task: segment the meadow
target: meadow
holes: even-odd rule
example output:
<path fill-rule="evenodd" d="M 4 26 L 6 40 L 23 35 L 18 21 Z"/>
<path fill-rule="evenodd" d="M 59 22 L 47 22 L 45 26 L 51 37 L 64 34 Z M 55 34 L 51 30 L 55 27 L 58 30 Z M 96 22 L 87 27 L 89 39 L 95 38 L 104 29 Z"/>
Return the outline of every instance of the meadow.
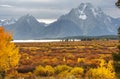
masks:
<path fill-rule="evenodd" d="M 84 79 L 82 78 L 89 79 L 115 79 L 115 75 L 113 67 L 112 64 L 113 64 L 112 57 L 112 53 L 114 53 L 118 52 L 117 46 L 118 42 L 117 40 L 94 40 L 90 41 L 77 41 L 59 42 L 46 42 L 42 43 L 38 42 L 33 43 L 15 43 L 16 46 L 19 47 L 19 51 L 21 55 L 20 61 L 17 69 L 16 70 L 16 77 L 15 77 L 15 73 L 14 71 L 14 76 L 11 73 L 11 77 L 12 76 L 16 78 L 17 76 L 17 78 L 24 77 L 25 79 L 60 79 L 58 78 L 63 79 L 65 78 L 70 79 Z M 105 72 L 106 71 L 105 69 L 111 70 L 105 73 L 108 73 L 106 74 L 100 73 L 98 74 L 103 76 L 101 77 L 99 77 L 94 74 L 95 75 L 90 75 L 90 74 L 98 72 L 101 67 L 104 70 L 99 72 Z M 97 70 L 98 69 L 96 72 L 92 71 L 92 69 L 95 70 L 95 69 Z M 114 75 L 113 77 L 109 76 L 109 74 L 110 74 Z M 69 77 L 71 78 L 66 78 Z M 37 75 L 37 78 L 36 77 Z M 107 76 L 109 77 L 106 77 Z"/>

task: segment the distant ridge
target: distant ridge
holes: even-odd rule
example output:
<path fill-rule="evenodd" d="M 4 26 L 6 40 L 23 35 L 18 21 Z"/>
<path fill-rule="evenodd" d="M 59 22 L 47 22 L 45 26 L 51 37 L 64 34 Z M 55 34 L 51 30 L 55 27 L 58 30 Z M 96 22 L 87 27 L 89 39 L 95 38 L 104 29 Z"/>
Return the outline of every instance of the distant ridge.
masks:
<path fill-rule="evenodd" d="M 105 40 L 103 39 L 110 40 L 118 40 L 118 36 L 116 35 L 105 35 L 103 36 L 76 36 L 70 37 L 58 38 L 61 39 L 75 39 L 88 40 L 103 40 L 101 39 Z"/>

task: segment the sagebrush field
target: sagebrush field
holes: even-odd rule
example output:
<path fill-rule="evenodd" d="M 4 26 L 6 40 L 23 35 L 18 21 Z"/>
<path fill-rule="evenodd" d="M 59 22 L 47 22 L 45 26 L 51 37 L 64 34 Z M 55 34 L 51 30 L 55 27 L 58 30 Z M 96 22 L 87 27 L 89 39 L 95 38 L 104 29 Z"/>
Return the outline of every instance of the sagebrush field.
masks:
<path fill-rule="evenodd" d="M 101 78 L 103 79 L 114 79 L 115 74 L 114 71 L 112 64 L 113 63 L 112 58 L 112 53 L 114 53 L 118 52 L 117 46 L 118 42 L 117 40 L 95 40 L 91 41 L 85 41 L 67 42 L 56 42 L 38 43 L 15 43 L 20 50 L 21 57 L 20 60 L 18 67 L 16 70 L 18 73 L 17 72 L 17 77 L 22 76 L 26 78 L 28 78 L 35 79 L 35 75 L 36 76 L 41 79 L 44 77 L 50 77 L 47 79 L 51 79 L 51 77 L 54 79 L 62 78 L 62 79 L 67 77 L 67 75 L 73 79 L 76 78 L 80 79 L 88 77 L 92 79 L 94 78 L 97 79 Z M 97 72 L 102 72 L 98 74 L 97 74 L 89 75 L 93 73 L 97 73 Z M 108 70 L 111 70 L 105 73 L 108 73 L 106 74 L 101 73 L 104 72 Z M 96 75 L 100 75 L 102 74 L 102 77 L 100 77 L 96 76 Z M 113 78 L 110 76 L 114 74 Z M 71 76 L 72 74 L 72 78 Z M 68 79 L 70 79 L 69 77 Z M 95 70 L 96 68 L 96 71 Z M 102 70 L 103 68 L 103 71 Z M 55 78 L 56 77 L 58 78 Z"/>

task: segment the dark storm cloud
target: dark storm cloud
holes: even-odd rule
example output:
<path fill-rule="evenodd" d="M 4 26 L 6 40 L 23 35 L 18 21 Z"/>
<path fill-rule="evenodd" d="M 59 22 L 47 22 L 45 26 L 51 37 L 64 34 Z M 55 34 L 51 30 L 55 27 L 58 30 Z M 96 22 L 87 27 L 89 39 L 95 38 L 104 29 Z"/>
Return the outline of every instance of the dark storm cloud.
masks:
<path fill-rule="evenodd" d="M 115 0 L 0 0 L 0 9 L 1 13 L 0 14 L 0 18 L 8 18 L 13 17 L 17 18 L 28 13 L 29 13 L 36 17 L 36 18 L 49 19 L 55 19 L 59 17 L 63 14 L 67 13 L 68 12 L 73 8 L 77 7 L 82 2 L 90 2 L 94 4 L 96 6 L 103 7 L 101 8 L 107 11 L 105 12 L 110 12 L 110 8 L 115 9 L 113 8 Z M 115 16 L 115 13 L 112 14 L 111 12 L 111 15 Z M 112 9 L 111 11 L 113 11 Z"/>

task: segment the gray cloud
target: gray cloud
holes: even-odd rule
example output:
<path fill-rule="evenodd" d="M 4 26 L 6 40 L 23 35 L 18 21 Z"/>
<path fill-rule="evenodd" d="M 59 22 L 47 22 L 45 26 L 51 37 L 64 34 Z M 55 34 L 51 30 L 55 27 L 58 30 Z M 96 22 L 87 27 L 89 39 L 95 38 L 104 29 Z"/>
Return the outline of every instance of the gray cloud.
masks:
<path fill-rule="evenodd" d="M 39 19 L 54 19 L 58 18 L 62 15 L 69 12 L 71 9 L 77 7 L 82 2 L 88 2 L 93 3 L 93 5 L 101 7 L 106 13 L 113 16 L 113 17 L 117 17 L 120 16 L 120 14 L 113 11 L 116 10 L 118 11 L 117 12 L 120 12 L 119 10 L 117 10 L 117 9 L 114 4 L 116 0 L 0 0 L 0 19 L 13 17 L 17 18 L 28 13 L 32 14 L 34 16 Z"/>

